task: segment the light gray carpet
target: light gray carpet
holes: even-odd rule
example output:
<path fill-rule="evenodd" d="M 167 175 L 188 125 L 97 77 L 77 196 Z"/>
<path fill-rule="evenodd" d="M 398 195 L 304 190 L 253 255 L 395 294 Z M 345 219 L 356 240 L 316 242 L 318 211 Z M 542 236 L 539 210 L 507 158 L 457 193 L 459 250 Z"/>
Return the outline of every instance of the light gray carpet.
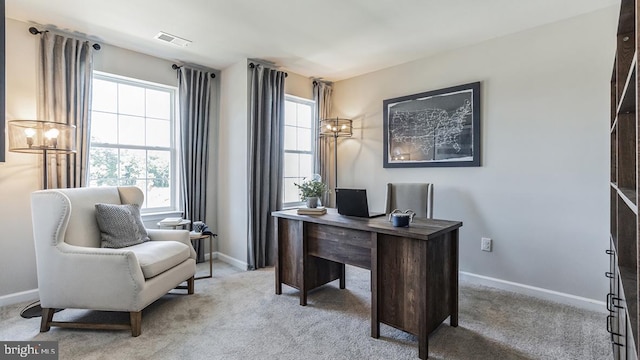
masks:
<path fill-rule="evenodd" d="M 247 359 L 417 359 L 418 349 L 415 337 L 382 324 L 380 339 L 370 338 L 370 288 L 368 271 L 347 266 L 347 290 L 338 290 L 337 281 L 310 293 L 307 307 L 298 306 L 298 291 L 283 285 L 283 295 L 274 295 L 274 273 L 272 268 L 250 272 L 240 272 L 219 261 L 214 265 L 214 279 L 196 280 L 196 294 L 188 296 L 177 293 L 167 295 L 143 311 L 141 337 L 133 338 L 128 331 L 99 331 L 52 328 L 48 333 L 38 333 L 40 318 L 24 319 L 18 315 L 24 304 L 0 308 L 0 340 L 59 340 L 60 359 L 218 359 L 222 360 Z M 460 283 L 459 327 L 451 328 L 446 320 L 429 339 L 429 359 L 612 359 L 605 324 L 605 315 L 556 304 L 486 287 Z M 63 320 L 77 319 L 90 320 L 104 319 L 123 322 L 128 320 L 128 314 L 65 310 L 56 314 L 54 319 Z M 208 263 L 198 264 L 200 270 L 208 272 Z"/>

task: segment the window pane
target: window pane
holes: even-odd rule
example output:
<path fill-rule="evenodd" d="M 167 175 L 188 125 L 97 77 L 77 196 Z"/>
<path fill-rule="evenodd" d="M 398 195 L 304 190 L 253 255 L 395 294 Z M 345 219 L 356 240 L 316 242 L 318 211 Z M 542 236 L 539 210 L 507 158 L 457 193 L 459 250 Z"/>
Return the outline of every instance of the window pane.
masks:
<path fill-rule="evenodd" d="M 117 131 L 118 127 L 117 119 L 117 115 L 113 114 L 93 111 L 91 115 L 91 141 L 101 143 L 118 144 L 118 135 Z"/>
<path fill-rule="evenodd" d="M 300 157 L 299 176 L 305 178 L 310 178 L 313 174 L 313 158 L 311 154 L 300 154 L 299 157 Z"/>
<path fill-rule="evenodd" d="M 146 150 L 142 150 L 120 149 L 119 180 L 120 185 L 136 185 L 136 183 L 139 179 L 146 180 Z"/>
<path fill-rule="evenodd" d="M 302 127 L 311 128 L 312 123 L 312 119 L 311 106 L 303 104 L 298 104 L 298 126 Z"/>
<path fill-rule="evenodd" d="M 297 149 L 296 142 L 296 128 L 291 126 L 285 126 L 284 143 L 284 149 L 293 150 Z"/>
<path fill-rule="evenodd" d="M 148 160 L 147 164 L 148 176 L 149 179 L 147 185 L 147 203 L 149 207 L 157 208 L 158 207 L 169 207 L 171 204 L 171 155 L 170 151 L 148 151 Z"/>
<path fill-rule="evenodd" d="M 171 147 L 171 131 L 170 122 L 167 120 L 162 120 L 148 119 L 147 117 L 147 123 L 146 144 L 150 146 Z"/>
<path fill-rule="evenodd" d="M 301 151 L 311 151 L 312 149 L 311 129 L 298 128 L 297 131 L 298 141 L 298 145 L 297 149 Z"/>
<path fill-rule="evenodd" d="M 295 126 L 296 124 L 297 113 L 296 112 L 296 103 L 289 101 L 285 101 L 285 125 L 290 125 Z"/>
<path fill-rule="evenodd" d="M 117 84 L 112 82 L 107 81 L 98 79 L 94 79 L 93 85 L 92 102 L 92 110 L 102 111 L 115 113 L 117 110 Z"/>
<path fill-rule="evenodd" d="M 145 122 L 144 118 L 140 117 L 127 116 L 119 115 L 119 144 L 124 145 L 136 145 L 145 146 Z"/>
<path fill-rule="evenodd" d="M 148 151 L 148 160 L 147 164 L 148 178 L 151 180 L 150 187 L 157 188 L 170 188 L 171 168 L 171 155 L 170 151 Z"/>
<path fill-rule="evenodd" d="M 91 147 L 90 152 L 89 176 L 90 182 L 90 186 L 113 186 L 117 185 L 118 173 L 118 150 L 114 149 L 95 147 Z"/>
<path fill-rule="evenodd" d="M 147 89 L 146 94 L 146 116 L 155 118 L 168 120 L 171 116 L 171 100 L 170 93 L 166 91 L 161 91 L 157 90 Z"/>
<path fill-rule="evenodd" d="M 300 183 L 302 179 L 298 178 L 285 178 L 284 181 L 283 202 L 285 203 L 300 202 L 299 192 L 297 188 L 293 183 Z"/>
<path fill-rule="evenodd" d="M 283 175 L 285 177 L 296 177 L 300 176 L 299 173 L 299 155 L 297 154 L 285 153 L 284 158 L 284 170 Z"/>
<path fill-rule="evenodd" d="M 145 114 L 145 93 L 144 88 L 123 84 L 119 84 L 118 89 L 118 112 L 122 114 L 144 116 Z"/>

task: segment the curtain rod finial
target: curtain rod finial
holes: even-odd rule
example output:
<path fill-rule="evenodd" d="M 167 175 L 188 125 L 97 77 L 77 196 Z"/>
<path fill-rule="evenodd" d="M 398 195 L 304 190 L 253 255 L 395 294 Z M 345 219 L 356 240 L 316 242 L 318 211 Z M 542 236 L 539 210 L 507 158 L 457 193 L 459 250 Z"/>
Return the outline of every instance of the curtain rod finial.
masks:
<path fill-rule="evenodd" d="M 175 64 L 172 64 L 172 69 L 176 70 L 180 68 L 181 67 Z"/>
<path fill-rule="evenodd" d="M 34 35 L 40 34 L 42 32 L 40 31 L 35 27 L 30 27 L 29 30 L 30 33 Z"/>

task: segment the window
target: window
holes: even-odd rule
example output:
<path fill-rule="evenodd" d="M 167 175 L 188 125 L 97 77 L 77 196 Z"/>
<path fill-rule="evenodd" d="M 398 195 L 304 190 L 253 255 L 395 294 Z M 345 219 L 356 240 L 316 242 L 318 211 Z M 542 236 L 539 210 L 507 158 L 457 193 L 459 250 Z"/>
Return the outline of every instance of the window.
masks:
<path fill-rule="evenodd" d="M 142 208 L 143 212 L 176 211 L 176 155 L 174 129 L 176 88 L 96 72 L 94 75 L 91 114 L 89 169 L 89 186 L 135 185 L 141 189 L 146 197 Z"/>
<path fill-rule="evenodd" d="M 293 183 L 299 183 L 305 178 L 310 178 L 314 172 L 314 157 L 316 128 L 313 114 L 314 114 L 315 102 L 293 96 L 285 95 L 285 102 L 284 150 L 283 193 L 283 206 L 288 207 L 300 204 L 299 192 Z"/>

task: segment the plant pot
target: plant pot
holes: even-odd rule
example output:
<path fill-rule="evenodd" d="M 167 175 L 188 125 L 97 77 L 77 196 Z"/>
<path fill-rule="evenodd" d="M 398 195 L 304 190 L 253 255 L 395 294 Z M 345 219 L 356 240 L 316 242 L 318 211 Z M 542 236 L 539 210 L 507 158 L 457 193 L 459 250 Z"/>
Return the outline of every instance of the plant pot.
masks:
<path fill-rule="evenodd" d="M 306 204 L 308 208 L 317 208 L 319 198 L 317 197 L 307 197 L 306 200 Z"/>

